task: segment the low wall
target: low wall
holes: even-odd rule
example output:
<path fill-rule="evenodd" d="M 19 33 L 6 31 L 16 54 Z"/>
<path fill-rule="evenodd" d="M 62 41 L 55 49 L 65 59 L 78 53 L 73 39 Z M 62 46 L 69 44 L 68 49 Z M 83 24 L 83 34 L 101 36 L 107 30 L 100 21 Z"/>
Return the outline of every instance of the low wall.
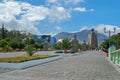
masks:
<path fill-rule="evenodd" d="M 101 50 L 101 52 L 104 56 L 108 57 L 108 53 Z"/>

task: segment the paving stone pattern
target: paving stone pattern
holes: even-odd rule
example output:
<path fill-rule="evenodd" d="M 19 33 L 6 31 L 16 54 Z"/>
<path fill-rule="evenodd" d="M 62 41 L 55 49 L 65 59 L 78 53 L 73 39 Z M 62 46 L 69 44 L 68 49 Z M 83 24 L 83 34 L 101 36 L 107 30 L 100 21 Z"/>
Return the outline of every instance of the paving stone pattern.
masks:
<path fill-rule="evenodd" d="M 62 59 L 48 63 L 40 65 L 25 69 L 21 70 L 15 70 L 0 74 L 0 80 L 120 80 L 120 74 L 113 66 L 100 52 L 94 51 L 85 51 L 87 52 L 82 52 L 76 56 L 65 57 Z"/>

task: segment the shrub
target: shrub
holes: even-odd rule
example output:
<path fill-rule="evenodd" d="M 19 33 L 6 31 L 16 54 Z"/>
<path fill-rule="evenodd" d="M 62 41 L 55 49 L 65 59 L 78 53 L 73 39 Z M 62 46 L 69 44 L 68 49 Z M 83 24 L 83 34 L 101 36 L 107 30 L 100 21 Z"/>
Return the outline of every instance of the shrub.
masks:
<path fill-rule="evenodd" d="M 16 41 L 12 41 L 11 43 L 11 47 L 14 49 L 18 48 L 19 46 L 18 47 L 18 42 Z"/>
<path fill-rule="evenodd" d="M 43 47 L 42 43 L 36 43 L 35 46 L 36 49 L 42 49 Z"/>
<path fill-rule="evenodd" d="M 8 45 L 8 43 L 5 39 L 1 39 L 3 40 L 0 40 L 0 47 L 4 47 L 4 46 Z"/>
<path fill-rule="evenodd" d="M 29 56 L 32 56 L 36 51 L 36 47 L 35 49 L 33 45 L 28 45 L 26 48 L 26 52 L 27 52 Z"/>
<path fill-rule="evenodd" d="M 2 46 L 1 48 L 0 46 L 0 52 L 4 51 L 3 50 Z"/>

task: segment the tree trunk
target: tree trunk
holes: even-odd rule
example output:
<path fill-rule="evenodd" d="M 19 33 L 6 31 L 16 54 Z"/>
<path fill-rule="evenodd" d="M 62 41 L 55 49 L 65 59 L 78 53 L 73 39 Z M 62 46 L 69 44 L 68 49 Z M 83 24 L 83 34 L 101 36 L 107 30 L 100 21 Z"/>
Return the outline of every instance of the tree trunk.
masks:
<path fill-rule="evenodd" d="M 64 53 L 67 53 L 67 49 L 64 49 Z"/>

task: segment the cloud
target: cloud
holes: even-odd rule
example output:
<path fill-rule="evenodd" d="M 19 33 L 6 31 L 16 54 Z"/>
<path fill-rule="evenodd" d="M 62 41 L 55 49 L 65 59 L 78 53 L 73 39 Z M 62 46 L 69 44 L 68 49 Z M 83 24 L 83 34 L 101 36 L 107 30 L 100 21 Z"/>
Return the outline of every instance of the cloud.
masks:
<path fill-rule="evenodd" d="M 49 17 L 50 21 L 55 22 L 53 21 L 57 22 L 66 20 L 70 18 L 71 18 L 71 16 L 69 12 L 70 11 L 68 11 L 63 7 L 59 7 L 55 6 L 51 8 L 50 11 Z"/>
<path fill-rule="evenodd" d="M 56 3 L 58 1 L 56 0 L 47 0 L 47 2 L 52 3 Z"/>
<path fill-rule="evenodd" d="M 111 25 L 100 24 L 98 25 L 93 27 L 96 31 L 103 34 L 108 36 L 108 31 L 109 31 L 113 32 L 114 30 L 114 28 L 116 28 L 115 33 L 111 33 L 111 35 L 116 34 L 120 32 L 120 27 L 119 26 Z M 104 32 L 104 28 L 106 28 L 107 33 Z"/>
<path fill-rule="evenodd" d="M 86 12 L 87 11 L 85 7 L 78 7 L 74 8 L 74 11 Z"/>
<path fill-rule="evenodd" d="M 70 18 L 71 16 L 68 10 L 63 7 L 59 6 L 45 7 L 47 6 L 39 6 L 31 5 L 30 3 L 18 1 L 10 0 L 4 0 L 4 1 L 0 3 L 0 22 L 1 26 L 3 24 L 5 24 L 6 28 L 9 28 L 7 29 L 11 30 L 13 29 L 26 31 L 34 34 L 40 34 L 39 29 L 38 31 L 37 27 L 35 27 L 36 22 L 39 21 L 39 22 L 48 18 L 49 21 L 47 22 L 58 22 L 66 20 Z M 50 0 L 49 1 L 53 2 L 56 0 Z"/>
<path fill-rule="evenodd" d="M 95 30 L 96 31 L 99 33 L 103 34 L 107 36 L 109 36 L 109 33 L 107 32 L 111 31 L 111 36 L 112 35 L 119 33 L 120 33 L 120 26 L 110 25 L 100 24 L 98 25 L 89 27 L 87 26 L 82 27 L 80 30 L 80 31 L 87 30 L 91 30 L 93 27 Z M 116 28 L 115 33 L 112 33 L 114 30 L 114 28 Z M 106 31 L 107 33 L 104 32 L 104 28 L 106 28 Z"/>
<path fill-rule="evenodd" d="M 49 9 L 45 7 L 39 6 L 30 6 L 32 7 L 25 8 L 27 10 L 26 14 L 22 16 L 22 18 L 26 18 L 31 21 L 44 20 L 49 14 Z M 24 7 L 23 9 L 24 11 Z"/>
<path fill-rule="evenodd" d="M 76 5 L 85 1 L 86 0 L 46 0 L 47 3 L 50 4 L 48 3 L 52 4 L 51 3 L 56 5 L 59 6 L 64 6 L 62 5 L 67 6 Z"/>
<path fill-rule="evenodd" d="M 61 30 L 63 28 L 59 26 L 56 26 L 55 29 L 57 30 Z"/>
<path fill-rule="evenodd" d="M 84 30 L 89 30 L 91 29 L 87 27 L 89 26 L 85 26 L 81 28 L 80 27 L 80 32 Z"/>
<path fill-rule="evenodd" d="M 86 12 L 93 12 L 95 10 L 93 9 L 88 10 L 84 7 L 77 7 L 73 9 L 73 11 Z"/>
<path fill-rule="evenodd" d="M 53 36 L 57 35 L 57 33 L 51 32 L 46 32 L 43 34 L 40 35 L 49 35 Z"/>
<path fill-rule="evenodd" d="M 84 2 L 84 0 L 64 0 L 64 3 L 67 4 L 77 4 L 83 2 Z"/>

